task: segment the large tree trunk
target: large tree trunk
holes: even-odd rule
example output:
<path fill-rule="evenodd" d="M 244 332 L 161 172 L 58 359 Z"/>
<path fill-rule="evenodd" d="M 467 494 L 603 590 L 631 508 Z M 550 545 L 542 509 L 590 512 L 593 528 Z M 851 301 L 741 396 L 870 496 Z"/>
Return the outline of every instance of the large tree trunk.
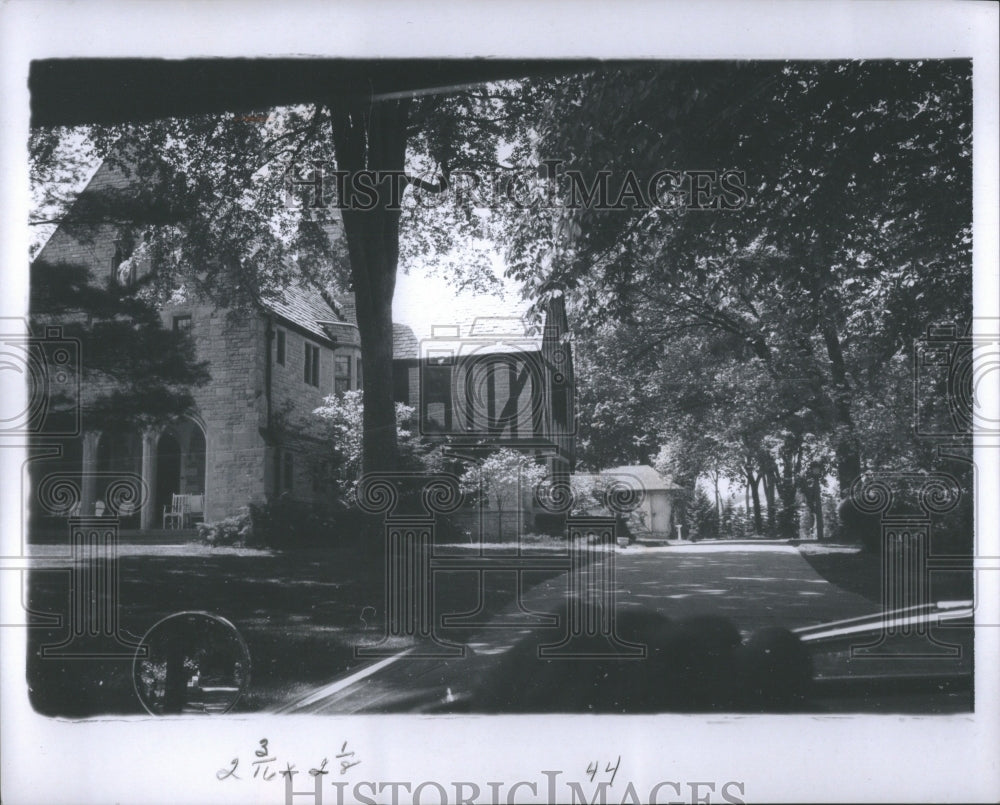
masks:
<path fill-rule="evenodd" d="M 767 535 L 772 538 L 776 533 L 776 516 L 777 512 L 776 491 L 778 473 L 776 464 L 770 454 L 764 453 L 761 457 L 761 476 L 764 483 L 764 488 L 767 507 Z"/>
<path fill-rule="evenodd" d="M 861 473 L 861 465 L 860 452 L 851 410 L 851 390 L 848 382 L 845 362 L 838 334 L 832 322 L 824 321 L 822 326 L 823 336 L 830 362 L 833 385 L 834 409 L 837 417 L 836 446 L 836 459 L 839 494 L 842 499 L 848 494 L 851 486 Z"/>
<path fill-rule="evenodd" d="M 397 179 L 391 178 L 376 185 L 374 206 L 368 195 L 360 196 L 350 179 L 361 171 L 393 172 L 389 176 L 399 176 L 404 171 L 409 100 L 374 102 L 360 101 L 355 105 L 337 104 L 331 107 L 332 130 L 338 170 L 349 174 L 343 185 L 342 216 L 350 260 L 362 354 L 364 397 L 362 453 L 362 473 L 397 468 L 398 450 L 393 393 L 392 358 L 393 354 L 392 307 L 399 253 L 399 198 L 402 188 Z"/>
<path fill-rule="evenodd" d="M 780 499 L 780 508 L 777 518 L 777 534 L 779 538 L 788 539 L 798 538 L 798 513 L 796 505 L 796 490 L 794 482 L 784 477 L 778 481 L 778 495 Z"/>
<path fill-rule="evenodd" d="M 815 492 L 816 506 L 815 514 L 816 522 L 816 539 L 821 542 L 825 540 L 825 529 L 822 494 L 821 489 L 817 483 Z"/>
<path fill-rule="evenodd" d="M 798 509 L 796 504 L 797 492 L 796 479 L 797 475 L 794 448 L 787 446 L 781 450 L 781 466 L 776 485 L 781 504 L 778 514 L 778 536 L 785 539 L 793 539 L 798 537 L 799 524 L 798 519 Z"/>
<path fill-rule="evenodd" d="M 761 506 L 759 486 L 760 478 L 755 476 L 751 470 L 748 474 L 748 481 L 752 499 L 753 525 L 755 534 L 760 535 L 764 534 L 764 529 Z"/>

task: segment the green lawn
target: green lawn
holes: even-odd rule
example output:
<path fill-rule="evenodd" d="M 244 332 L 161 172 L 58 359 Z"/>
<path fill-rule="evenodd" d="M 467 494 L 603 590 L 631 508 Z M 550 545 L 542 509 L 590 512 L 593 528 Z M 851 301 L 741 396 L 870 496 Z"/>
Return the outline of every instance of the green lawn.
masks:
<path fill-rule="evenodd" d="M 246 551 L 212 552 L 199 546 L 162 548 L 122 546 L 120 557 L 120 626 L 137 640 L 162 618 L 179 611 L 200 610 L 223 616 L 233 622 L 247 644 L 252 662 L 249 691 L 236 706 L 236 712 L 265 711 L 360 664 L 353 656 L 355 645 L 376 642 L 384 632 L 384 571 L 381 552 L 343 548 L 277 553 Z M 75 717 L 112 713 L 145 713 L 132 687 L 132 662 L 127 658 L 110 660 L 41 658 L 37 652 L 41 645 L 61 642 L 67 629 L 33 628 L 28 630 L 27 680 L 33 705 L 42 714 Z M 28 608 L 41 613 L 67 613 L 69 597 L 69 563 L 47 560 L 29 575 Z M 435 610 L 439 614 L 473 611 L 478 605 L 478 574 L 468 571 L 447 571 L 435 574 Z M 488 574 L 495 608 L 514 599 L 514 574 Z M 446 638 L 460 641 L 469 635 L 450 629 Z"/>

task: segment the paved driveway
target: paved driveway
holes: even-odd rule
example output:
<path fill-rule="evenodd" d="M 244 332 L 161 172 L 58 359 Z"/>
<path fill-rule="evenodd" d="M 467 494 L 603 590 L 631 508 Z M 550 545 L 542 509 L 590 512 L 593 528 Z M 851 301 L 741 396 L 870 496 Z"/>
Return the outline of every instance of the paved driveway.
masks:
<path fill-rule="evenodd" d="M 744 632 L 773 624 L 792 628 L 868 614 L 876 610 L 878 606 L 862 596 L 842 590 L 817 574 L 795 547 L 784 545 L 736 545 L 706 543 L 636 550 L 627 549 L 616 556 L 616 577 L 618 581 L 620 607 L 647 607 L 673 618 L 712 613 L 727 616 Z"/>
<path fill-rule="evenodd" d="M 793 546 L 698 544 L 650 548 L 628 548 L 613 555 L 617 613 L 630 609 L 652 611 L 673 619 L 710 614 L 726 616 L 744 635 L 764 626 L 780 625 L 791 628 L 870 614 L 878 607 L 861 596 L 844 591 L 819 576 Z M 282 712 L 394 712 L 421 709 L 430 702 L 458 700 L 514 646 L 529 636 L 540 644 L 558 643 L 565 630 L 568 595 L 586 595 L 586 591 L 569 592 L 568 573 L 536 584 L 521 595 L 521 602 L 488 625 L 462 632 L 440 631 L 441 636 L 467 646 L 463 658 L 416 658 L 400 653 L 372 663 L 348 676 L 322 686 L 282 708 Z M 559 616 L 557 625 L 538 625 L 538 613 L 553 613 Z M 447 583 L 446 573 L 436 583 Z"/>

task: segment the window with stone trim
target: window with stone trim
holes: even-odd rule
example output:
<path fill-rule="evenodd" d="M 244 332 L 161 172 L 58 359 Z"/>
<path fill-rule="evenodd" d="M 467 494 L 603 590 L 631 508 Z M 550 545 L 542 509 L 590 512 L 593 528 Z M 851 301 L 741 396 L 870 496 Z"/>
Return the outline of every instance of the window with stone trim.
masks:
<path fill-rule="evenodd" d="M 182 315 L 177 315 L 173 316 L 173 330 L 176 332 L 182 332 L 189 331 L 192 327 L 192 317 L 189 313 Z"/>
<path fill-rule="evenodd" d="M 279 447 L 273 454 L 274 470 L 274 492 L 278 495 L 285 493 L 291 493 L 294 488 L 294 452 Z"/>
<path fill-rule="evenodd" d="M 335 393 L 341 394 L 351 389 L 351 380 L 350 375 L 351 361 L 349 356 L 341 355 L 336 355 L 334 359 L 335 362 L 334 377 Z"/>
<path fill-rule="evenodd" d="M 111 282 L 125 288 L 131 288 L 136 283 L 136 267 L 134 261 L 129 260 L 131 249 L 121 240 L 117 240 L 111 260 Z"/>
<path fill-rule="evenodd" d="M 276 332 L 275 345 L 276 355 L 275 360 L 278 365 L 285 365 L 286 359 L 286 332 L 282 329 L 278 329 Z"/>
<path fill-rule="evenodd" d="M 320 348 L 316 345 L 306 342 L 304 353 L 304 382 L 319 388 L 320 380 Z"/>

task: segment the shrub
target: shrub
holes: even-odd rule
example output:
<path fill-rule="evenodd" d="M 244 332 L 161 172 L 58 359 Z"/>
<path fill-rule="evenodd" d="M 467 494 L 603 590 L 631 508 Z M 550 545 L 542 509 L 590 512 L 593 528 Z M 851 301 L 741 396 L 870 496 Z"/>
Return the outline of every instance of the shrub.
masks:
<path fill-rule="evenodd" d="M 693 497 L 687 508 L 688 532 L 692 541 L 704 539 L 716 539 L 719 535 L 719 521 L 718 512 L 714 503 L 700 487 L 696 487 Z"/>
<path fill-rule="evenodd" d="M 510 448 L 501 448 L 467 469 L 461 478 L 460 484 L 463 492 L 471 496 L 482 495 L 486 503 L 497 511 L 520 508 L 525 496 L 533 493 L 546 476 L 545 468 L 526 455 Z"/>
<path fill-rule="evenodd" d="M 263 545 L 274 548 L 297 547 L 330 542 L 334 531 L 334 524 L 328 507 L 317 504 L 298 501 L 283 496 L 268 502 L 251 504 L 250 510 L 255 538 Z"/>
<path fill-rule="evenodd" d="M 318 481 L 337 490 L 343 502 L 353 498 L 361 471 L 363 424 L 363 392 L 358 389 L 325 397 L 322 405 L 312 412 L 322 422 L 330 449 L 328 455 L 314 464 L 313 471 Z M 433 472 L 444 462 L 440 448 L 425 441 L 411 428 L 416 408 L 397 402 L 395 408 L 400 469 Z"/>
<path fill-rule="evenodd" d="M 239 514 L 211 523 L 197 523 L 197 535 L 200 542 L 211 546 L 221 546 L 250 545 L 254 543 L 253 527 L 250 512 L 245 507 Z"/>

